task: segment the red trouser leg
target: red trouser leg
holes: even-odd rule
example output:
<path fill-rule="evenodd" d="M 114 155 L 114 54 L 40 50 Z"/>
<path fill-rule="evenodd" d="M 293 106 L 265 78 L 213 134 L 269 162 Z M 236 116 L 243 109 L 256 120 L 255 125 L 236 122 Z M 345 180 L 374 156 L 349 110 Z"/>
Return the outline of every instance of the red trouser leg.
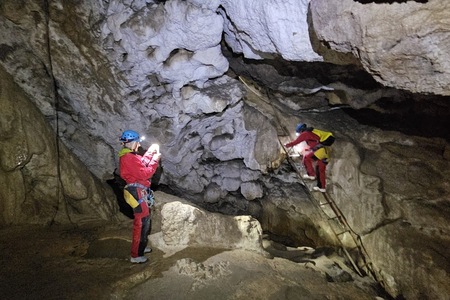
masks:
<path fill-rule="evenodd" d="M 311 151 L 310 152 L 306 154 L 303 158 L 303 163 L 306 169 L 308 175 L 311 176 L 316 176 L 315 173 L 313 165 L 313 159 L 314 153 L 315 152 Z"/>
<path fill-rule="evenodd" d="M 318 187 L 321 188 L 325 189 L 326 185 L 326 169 L 327 163 L 325 163 L 321 160 L 317 160 L 318 178 Z"/>
<path fill-rule="evenodd" d="M 135 207 L 134 219 L 133 224 L 133 230 L 131 248 L 131 257 L 136 257 L 144 255 L 143 250 L 140 249 L 139 245 L 145 242 L 141 241 L 142 237 L 147 233 L 148 227 L 144 226 L 144 223 L 148 221 L 149 215 L 149 210 L 147 205 L 145 201 L 139 204 L 140 208 L 136 209 Z"/>
<path fill-rule="evenodd" d="M 148 244 L 148 236 L 150 232 L 151 221 L 150 216 L 149 214 L 147 217 L 142 218 L 142 226 L 140 240 L 138 250 L 138 254 L 139 256 L 143 256 L 144 255 L 144 251 Z"/>

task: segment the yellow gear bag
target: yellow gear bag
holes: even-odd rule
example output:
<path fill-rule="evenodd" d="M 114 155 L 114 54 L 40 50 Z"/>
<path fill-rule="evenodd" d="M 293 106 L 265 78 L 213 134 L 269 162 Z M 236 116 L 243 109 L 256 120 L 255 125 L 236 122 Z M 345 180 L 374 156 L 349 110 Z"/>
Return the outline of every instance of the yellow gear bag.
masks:
<path fill-rule="evenodd" d="M 314 152 L 314 155 L 320 160 L 324 160 L 324 159 L 328 160 L 329 158 L 329 149 L 326 149 L 329 147 L 322 147 Z"/>
<path fill-rule="evenodd" d="M 318 136 L 319 136 L 320 142 L 326 141 L 325 140 L 329 137 L 334 135 L 330 132 L 320 130 L 316 129 L 313 129 L 312 132 Z"/>
<path fill-rule="evenodd" d="M 133 209 L 140 205 L 139 204 L 138 202 L 128 190 L 124 189 L 124 196 L 125 200 Z"/>

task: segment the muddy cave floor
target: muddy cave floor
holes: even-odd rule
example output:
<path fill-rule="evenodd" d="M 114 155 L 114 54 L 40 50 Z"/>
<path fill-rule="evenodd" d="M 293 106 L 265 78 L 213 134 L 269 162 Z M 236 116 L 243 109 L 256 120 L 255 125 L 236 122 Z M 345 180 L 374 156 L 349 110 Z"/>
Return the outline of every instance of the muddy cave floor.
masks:
<path fill-rule="evenodd" d="M 208 291 L 195 295 L 190 298 L 179 294 L 174 297 L 161 293 L 160 297 L 144 296 L 132 290 L 138 285 L 150 281 L 154 284 L 161 281 L 166 271 L 176 264 L 180 259 L 188 258 L 192 261 L 201 262 L 227 251 L 223 249 L 207 248 L 186 248 L 169 255 L 152 244 L 153 251 L 148 255 L 149 261 L 143 264 L 131 264 L 129 260 L 132 220 L 124 220 L 118 223 L 97 225 L 73 226 L 54 225 L 49 227 L 33 226 L 8 227 L 0 229 L 0 257 L 1 261 L 0 278 L 0 291 L 1 299 L 129 299 L 133 298 L 158 299 L 168 298 L 173 299 L 229 299 L 225 297 L 209 296 Z M 375 292 L 366 290 L 359 295 L 360 291 L 356 291 L 355 299 L 374 299 Z M 309 297 L 303 293 L 301 297 L 283 297 L 283 299 L 330 299 L 321 297 Z M 160 288 L 182 284 L 179 278 L 174 282 L 162 283 Z M 279 258 L 283 251 L 272 249 Z M 291 257 L 284 257 L 291 260 L 296 255 L 291 253 Z M 244 299 L 262 299 L 257 297 Z M 186 293 L 180 288 L 180 293 Z M 346 289 L 345 283 L 341 288 Z"/>
<path fill-rule="evenodd" d="M 168 258 L 163 258 L 163 252 L 156 248 L 147 256 L 151 258 L 146 264 L 131 264 L 129 260 L 131 228 L 131 220 L 121 224 L 98 226 L 86 226 L 82 227 L 66 226 L 53 226 L 49 227 L 35 226 L 13 227 L 5 228 L 0 230 L 0 254 L 1 258 L 0 285 L 0 293 L 2 299 L 108 299 L 121 284 L 132 286 L 142 278 L 157 278 L 180 258 L 188 256 L 201 261 L 221 251 L 217 249 L 186 249 Z"/>

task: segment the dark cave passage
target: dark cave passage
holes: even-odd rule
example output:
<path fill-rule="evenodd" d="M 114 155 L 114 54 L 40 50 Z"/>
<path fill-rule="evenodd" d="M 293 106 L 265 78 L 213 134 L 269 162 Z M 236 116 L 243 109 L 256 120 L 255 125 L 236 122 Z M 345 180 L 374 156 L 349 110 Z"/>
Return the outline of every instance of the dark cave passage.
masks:
<path fill-rule="evenodd" d="M 375 105 L 380 109 L 364 108 L 359 110 L 348 108 L 343 108 L 344 112 L 362 124 L 376 127 L 385 130 L 389 130 L 398 131 L 408 135 L 412 135 L 424 137 L 442 138 L 450 142 L 450 111 L 449 109 L 450 97 L 435 97 L 431 100 L 423 101 L 422 100 L 416 101 L 411 98 L 399 102 L 392 99 L 380 99 Z"/>

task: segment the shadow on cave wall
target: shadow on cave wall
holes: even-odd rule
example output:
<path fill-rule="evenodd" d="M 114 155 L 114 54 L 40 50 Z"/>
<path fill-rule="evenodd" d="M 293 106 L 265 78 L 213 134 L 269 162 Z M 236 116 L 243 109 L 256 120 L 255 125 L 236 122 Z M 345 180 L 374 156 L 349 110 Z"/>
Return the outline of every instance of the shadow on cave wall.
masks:
<path fill-rule="evenodd" d="M 401 101 L 397 99 L 385 98 L 379 100 L 375 105 L 379 109 L 366 108 L 357 110 L 349 108 L 343 108 L 344 112 L 362 124 L 379 128 L 383 130 L 389 130 L 398 131 L 408 135 L 412 135 L 424 137 L 438 137 L 450 142 L 450 97 L 446 96 L 420 96 L 411 94 Z"/>
<path fill-rule="evenodd" d="M 106 181 L 108 185 L 112 188 L 113 191 L 116 196 L 117 203 L 119 207 L 119 211 L 126 216 L 131 219 L 135 218 L 134 217 L 133 210 L 126 202 L 123 194 L 123 190 L 126 184 L 124 180 L 117 174 L 117 170 L 116 169 L 113 173 L 113 178 Z"/>
<path fill-rule="evenodd" d="M 316 88 L 317 84 L 326 85 L 337 82 L 342 83 L 351 88 L 370 90 L 382 88 L 383 86 L 374 79 L 361 65 L 349 64 L 345 64 L 339 65 L 326 62 L 308 62 L 286 61 L 280 56 L 274 56 L 270 59 L 258 60 L 246 58 L 241 54 L 235 54 L 224 42 L 222 45 L 222 52 L 229 62 L 231 71 L 235 74 L 249 78 L 253 80 L 261 86 L 276 86 L 285 81 L 287 77 L 298 79 L 302 82 L 302 87 L 307 88 Z M 230 73 L 229 76 L 234 77 Z"/>
<path fill-rule="evenodd" d="M 369 108 L 357 109 L 347 108 L 343 109 L 348 115 L 362 124 L 377 127 L 383 130 L 392 130 L 402 132 L 406 134 L 427 137 L 440 137 L 450 142 L 450 96 L 424 95 L 414 94 L 404 91 L 400 91 L 395 98 L 383 98 L 379 100 Z M 336 65 L 331 63 L 317 62 L 296 62 L 286 61 L 281 58 L 258 60 L 247 59 L 237 54 L 232 53 L 229 49 L 223 46 L 225 55 L 230 63 L 230 69 L 236 74 L 250 78 L 262 86 L 276 86 L 286 78 L 298 79 L 303 88 L 316 87 L 318 83 L 325 86 L 329 84 L 339 82 L 350 88 L 372 91 L 384 88 L 381 84 L 375 81 L 371 75 L 358 65 Z M 272 68 L 265 67 L 270 65 Z"/>

